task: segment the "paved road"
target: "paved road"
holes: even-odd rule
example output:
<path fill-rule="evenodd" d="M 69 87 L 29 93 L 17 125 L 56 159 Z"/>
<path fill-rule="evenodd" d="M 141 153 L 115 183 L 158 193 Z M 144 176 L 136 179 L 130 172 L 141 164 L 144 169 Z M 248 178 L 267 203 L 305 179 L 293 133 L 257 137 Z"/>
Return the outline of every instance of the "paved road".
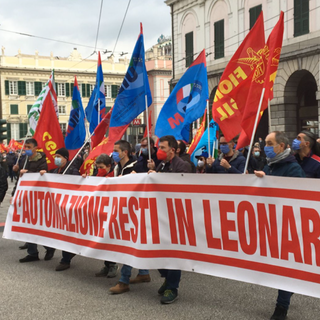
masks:
<path fill-rule="evenodd" d="M 18 249 L 19 242 L 0 238 L 0 319 L 11 320 L 22 319 L 26 320 L 49 319 L 76 320 L 87 319 L 113 319 L 148 320 L 152 319 L 169 320 L 181 319 L 252 320 L 269 319 L 273 311 L 276 294 L 276 290 L 260 286 L 214 277 L 191 273 L 183 272 L 179 293 L 179 300 L 171 305 L 161 305 L 157 293 L 162 281 L 156 269 L 151 271 L 152 282 L 145 284 L 132 285 L 130 292 L 120 295 L 110 295 L 107 290 L 116 283 L 119 278 L 111 279 L 94 277 L 94 273 L 98 271 L 104 264 L 100 261 L 78 256 L 74 258 L 70 269 L 60 272 L 54 270 L 61 256 L 61 252 L 57 251 L 55 257 L 50 261 L 43 261 L 44 249 L 40 246 L 40 255 L 41 261 L 23 264 L 17 261 L 27 253 Z M 320 320 L 320 308 L 318 299 L 300 295 L 293 295 L 288 320 Z M 0 210 L 0 223 L 5 221 L 10 196 L 9 191 Z"/>

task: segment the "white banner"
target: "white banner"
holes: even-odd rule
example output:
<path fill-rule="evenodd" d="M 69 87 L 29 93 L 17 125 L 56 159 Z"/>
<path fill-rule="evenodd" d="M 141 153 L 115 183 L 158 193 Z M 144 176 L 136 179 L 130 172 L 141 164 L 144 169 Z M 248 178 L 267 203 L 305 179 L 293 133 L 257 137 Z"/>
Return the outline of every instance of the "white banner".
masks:
<path fill-rule="evenodd" d="M 167 268 L 178 269 L 243 281 L 317 297 L 320 297 L 320 191 L 319 180 L 313 179 L 270 177 L 258 178 L 253 175 L 209 174 L 205 175 L 187 174 L 134 174 L 116 178 L 83 177 L 51 174 L 25 174 L 19 182 L 13 204 L 9 209 L 3 237 L 40 244 L 94 258 L 128 264 L 136 268 L 149 269 Z"/>

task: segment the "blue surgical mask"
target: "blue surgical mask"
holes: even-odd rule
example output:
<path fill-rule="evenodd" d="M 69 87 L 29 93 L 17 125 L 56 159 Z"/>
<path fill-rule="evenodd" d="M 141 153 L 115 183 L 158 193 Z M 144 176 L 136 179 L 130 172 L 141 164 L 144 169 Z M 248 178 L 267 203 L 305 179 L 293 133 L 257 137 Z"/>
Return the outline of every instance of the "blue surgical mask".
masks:
<path fill-rule="evenodd" d="M 119 155 L 119 152 L 113 152 L 112 155 L 113 160 L 118 163 L 119 163 L 121 159 Z"/>
<path fill-rule="evenodd" d="M 27 156 L 29 157 L 32 156 L 32 154 L 33 154 L 31 149 L 29 149 L 25 150 L 26 157 Z"/>
<path fill-rule="evenodd" d="M 59 167 L 63 164 L 62 163 L 61 158 L 55 157 L 54 160 L 55 165 Z"/>
<path fill-rule="evenodd" d="M 266 153 L 267 158 L 273 158 L 277 155 L 276 154 L 274 151 L 274 147 L 272 146 L 265 146 L 264 149 L 265 155 Z"/>
<path fill-rule="evenodd" d="M 148 154 L 148 148 L 141 148 L 141 154 L 145 155 L 146 157 Z"/>
<path fill-rule="evenodd" d="M 229 145 L 227 144 L 225 145 L 220 145 L 220 149 L 223 154 L 228 154 L 230 150 Z"/>
<path fill-rule="evenodd" d="M 257 157 L 261 156 L 260 155 L 260 153 L 261 152 L 258 151 L 254 152 L 254 155 Z"/>
<path fill-rule="evenodd" d="M 300 148 L 301 140 L 294 139 L 292 143 L 292 150 L 299 150 Z"/>

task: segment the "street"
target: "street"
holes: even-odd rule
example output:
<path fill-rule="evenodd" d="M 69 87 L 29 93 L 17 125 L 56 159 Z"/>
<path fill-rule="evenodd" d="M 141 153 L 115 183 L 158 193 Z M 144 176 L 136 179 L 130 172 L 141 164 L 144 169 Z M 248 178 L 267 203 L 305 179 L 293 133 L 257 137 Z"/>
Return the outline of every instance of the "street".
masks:
<path fill-rule="evenodd" d="M 57 250 L 53 259 L 49 261 L 43 261 L 45 251 L 43 247 L 39 246 L 41 260 L 22 264 L 18 260 L 26 255 L 26 250 L 19 250 L 20 242 L 9 240 L 0 238 L 0 252 L 1 256 L 0 273 L 1 278 L 0 287 L 1 296 L 0 307 L 0 318 L 5 320 L 16 319 L 32 320 L 41 319 L 136 319 L 208 319 L 225 320 L 229 319 L 248 320 L 269 319 L 274 309 L 277 290 L 256 285 L 198 274 L 183 272 L 179 292 L 179 299 L 171 305 L 161 305 L 157 291 L 163 282 L 157 270 L 151 270 L 151 283 L 131 285 L 129 292 L 119 295 L 112 295 L 108 293 L 110 287 L 116 284 L 119 279 L 120 275 L 112 279 L 95 277 L 95 273 L 99 271 L 103 265 L 102 261 L 76 256 L 72 261 L 70 269 L 56 273 L 55 268 L 61 257 L 61 251 Z M 288 313 L 288 320 L 312 320 L 319 319 L 320 308 L 318 299 L 296 294 L 292 297 L 292 304 Z M 9 189 L 0 209 L 0 226 L 5 222 L 11 191 L 14 184 L 9 181 Z M 137 270 L 133 270 L 133 278 L 137 274 Z M 0 230 L 2 236 L 3 226 Z"/>

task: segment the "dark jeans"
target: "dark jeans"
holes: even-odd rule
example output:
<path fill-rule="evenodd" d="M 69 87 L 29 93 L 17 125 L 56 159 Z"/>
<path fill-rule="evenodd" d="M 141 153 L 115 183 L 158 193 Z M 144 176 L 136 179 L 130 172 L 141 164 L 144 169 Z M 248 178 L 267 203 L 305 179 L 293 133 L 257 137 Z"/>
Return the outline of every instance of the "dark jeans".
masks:
<path fill-rule="evenodd" d="M 117 265 L 116 264 L 115 262 L 105 261 L 104 260 L 104 265 L 107 267 L 109 267 L 113 265 Z"/>
<path fill-rule="evenodd" d="M 62 258 L 60 262 L 63 264 L 69 264 L 71 263 L 71 259 L 75 256 L 75 254 L 64 251 L 62 251 Z"/>
<path fill-rule="evenodd" d="M 157 270 L 160 272 L 161 276 L 161 277 L 165 277 L 167 285 L 167 289 L 178 289 L 180 280 L 181 278 L 181 270 L 174 270 L 162 269 Z"/>
<path fill-rule="evenodd" d="M 15 177 L 15 172 L 13 170 L 13 165 L 8 165 L 8 174 L 11 179 L 12 182 L 13 180 L 14 175 Z"/>
<path fill-rule="evenodd" d="M 31 243 L 27 243 L 27 247 L 28 245 L 27 251 L 28 255 L 33 256 L 37 256 L 39 252 L 38 253 L 37 244 Z M 52 248 L 44 246 L 44 247 L 47 251 L 54 250 L 56 249 Z"/>
<path fill-rule="evenodd" d="M 288 310 L 290 303 L 291 296 L 294 294 L 292 292 L 288 292 L 283 290 L 278 290 L 277 305 L 277 306 L 281 306 Z"/>

